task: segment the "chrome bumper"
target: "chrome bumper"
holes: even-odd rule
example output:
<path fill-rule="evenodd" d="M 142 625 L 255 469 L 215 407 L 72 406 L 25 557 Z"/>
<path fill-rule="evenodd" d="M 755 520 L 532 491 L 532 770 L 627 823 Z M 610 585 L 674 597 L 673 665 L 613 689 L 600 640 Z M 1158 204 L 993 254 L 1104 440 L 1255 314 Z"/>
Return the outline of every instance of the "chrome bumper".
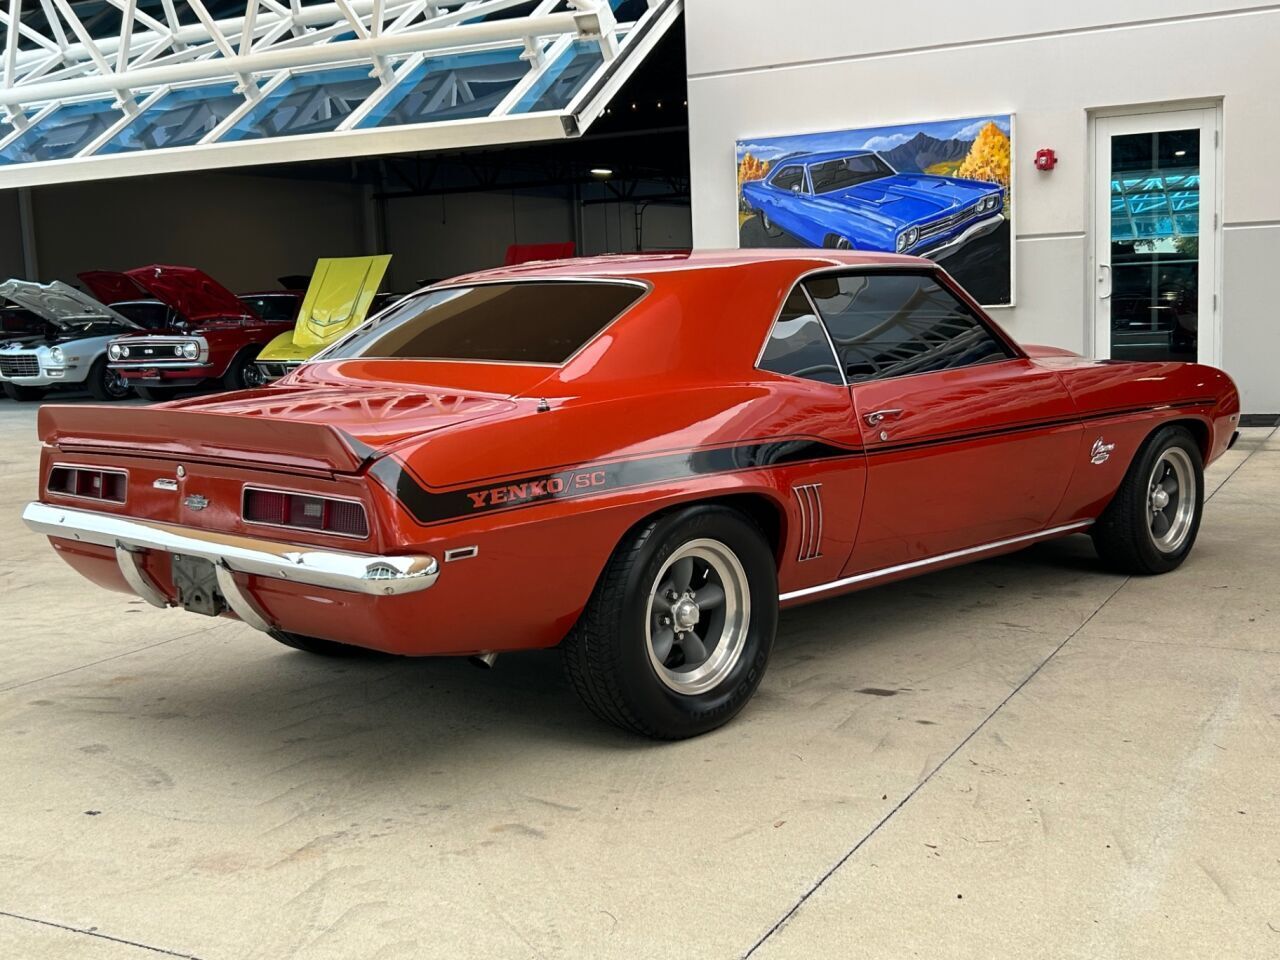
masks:
<path fill-rule="evenodd" d="M 998 213 L 990 217 L 970 225 L 964 232 L 943 244 L 933 248 L 923 247 L 917 255 L 914 250 L 906 251 L 912 254 L 926 257 L 936 262 L 948 257 L 972 240 L 992 232 L 998 228 L 1005 220 L 1003 213 Z"/>
<path fill-rule="evenodd" d="M 156 551 L 206 559 L 214 565 L 220 589 L 229 606 L 243 621 L 262 630 L 273 630 L 273 625 L 235 580 L 238 573 L 381 597 L 425 590 L 434 584 L 440 571 L 436 560 L 428 555 L 381 556 L 310 548 L 260 539 L 32 502 L 23 511 L 23 521 L 35 532 L 59 538 L 113 548 L 123 576 L 137 594 L 158 607 L 170 606 L 170 601 L 150 579 L 138 560 L 141 552 Z"/>

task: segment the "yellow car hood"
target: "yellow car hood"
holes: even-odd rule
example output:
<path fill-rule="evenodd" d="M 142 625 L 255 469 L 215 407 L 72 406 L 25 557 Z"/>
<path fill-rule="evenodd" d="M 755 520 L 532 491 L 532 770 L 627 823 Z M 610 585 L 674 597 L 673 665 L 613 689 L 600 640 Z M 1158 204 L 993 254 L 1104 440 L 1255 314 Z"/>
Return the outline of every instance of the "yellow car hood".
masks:
<path fill-rule="evenodd" d="M 301 361 L 309 358 L 359 325 L 364 321 L 391 259 L 390 254 L 368 257 L 326 258 L 318 259 L 293 332 L 278 336 L 259 353 L 259 361 Z"/>

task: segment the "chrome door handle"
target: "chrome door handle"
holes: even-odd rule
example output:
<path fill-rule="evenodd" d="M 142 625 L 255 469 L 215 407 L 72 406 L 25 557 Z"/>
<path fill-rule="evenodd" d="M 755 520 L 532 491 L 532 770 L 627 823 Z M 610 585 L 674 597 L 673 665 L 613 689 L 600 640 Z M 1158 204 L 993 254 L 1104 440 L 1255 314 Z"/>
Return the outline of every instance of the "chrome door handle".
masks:
<path fill-rule="evenodd" d="M 899 408 L 890 408 L 871 412 L 865 415 L 864 419 L 869 426 L 874 427 L 880 425 L 886 418 L 898 418 L 904 411 Z"/>

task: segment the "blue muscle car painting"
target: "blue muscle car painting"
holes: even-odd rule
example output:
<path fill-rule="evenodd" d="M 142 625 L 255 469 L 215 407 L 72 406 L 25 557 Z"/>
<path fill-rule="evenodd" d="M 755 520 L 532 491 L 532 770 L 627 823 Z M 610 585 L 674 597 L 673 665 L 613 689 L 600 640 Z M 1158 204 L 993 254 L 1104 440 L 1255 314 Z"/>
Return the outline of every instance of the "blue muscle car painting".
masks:
<path fill-rule="evenodd" d="M 807 246 L 905 253 L 946 261 L 949 270 L 985 303 L 997 305 L 1012 303 L 1010 232 L 1010 115 L 750 140 L 738 143 L 739 225 L 741 246 Z"/>

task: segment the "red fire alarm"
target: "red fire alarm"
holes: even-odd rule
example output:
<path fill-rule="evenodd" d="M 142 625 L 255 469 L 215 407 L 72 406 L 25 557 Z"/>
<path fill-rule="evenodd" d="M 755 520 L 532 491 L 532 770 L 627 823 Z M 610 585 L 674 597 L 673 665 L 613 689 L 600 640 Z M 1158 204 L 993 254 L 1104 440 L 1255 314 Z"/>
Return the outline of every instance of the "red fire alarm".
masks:
<path fill-rule="evenodd" d="M 1034 163 L 1037 170 L 1044 171 L 1050 171 L 1056 166 L 1057 158 L 1054 150 L 1050 148 L 1042 148 L 1036 151 Z"/>

